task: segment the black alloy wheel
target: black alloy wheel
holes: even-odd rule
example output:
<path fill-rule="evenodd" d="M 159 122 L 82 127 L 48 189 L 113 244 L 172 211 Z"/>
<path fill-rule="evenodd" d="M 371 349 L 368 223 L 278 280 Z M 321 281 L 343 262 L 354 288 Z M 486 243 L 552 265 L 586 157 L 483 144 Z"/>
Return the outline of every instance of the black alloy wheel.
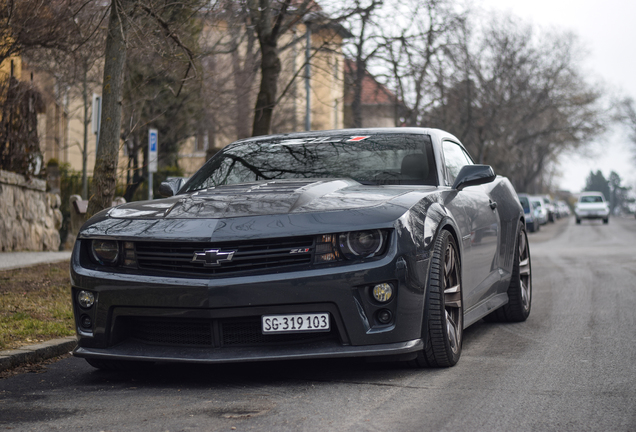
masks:
<path fill-rule="evenodd" d="M 436 240 L 431 261 L 428 283 L 428 294 L 425 304 L 423 330 L 424 350 L 420 351 L 414 361 L 414 365 L 420 367 L 447 367 L 454 366 L 458 361 L 461 355 L 463 334 L 463 310 L 462 299 L 461 266 L 456 242 L 449 231 L 443 230 Z"/>

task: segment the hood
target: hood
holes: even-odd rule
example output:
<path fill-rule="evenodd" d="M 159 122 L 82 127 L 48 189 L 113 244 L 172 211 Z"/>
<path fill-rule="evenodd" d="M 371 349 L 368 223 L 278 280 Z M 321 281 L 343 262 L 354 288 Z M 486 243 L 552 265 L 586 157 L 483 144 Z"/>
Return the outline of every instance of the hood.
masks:
<path fill-rule="evenodd" d="M 397 198 L 410 192 L 411 188 L 402 186 L 365 186 L 348 178 L 334 180 L 284 180 L 266 181 L 216 187 L 170 198 L 159 200 L 134 202 L 118 206 L 107 212 L 110 218 L 141 219 L 180 219 L 203 218 L 217 219 L 249 216 L 286 214 L 368 208 L 382 205 L 394 200 L 396 204 L 404 205 L 403 200 Z"/>

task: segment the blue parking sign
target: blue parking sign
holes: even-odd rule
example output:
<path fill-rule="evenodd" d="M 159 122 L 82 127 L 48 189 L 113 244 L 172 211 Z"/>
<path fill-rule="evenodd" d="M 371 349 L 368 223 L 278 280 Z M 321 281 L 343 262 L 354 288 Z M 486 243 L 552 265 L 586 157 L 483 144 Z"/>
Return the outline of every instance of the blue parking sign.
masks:
<path fill-rule="evenodd" d="M 158 129 L 148 129 L 149 151 L 149 159 L 148 171 L 151 173 L 157 172 L 158 135 Z"/>

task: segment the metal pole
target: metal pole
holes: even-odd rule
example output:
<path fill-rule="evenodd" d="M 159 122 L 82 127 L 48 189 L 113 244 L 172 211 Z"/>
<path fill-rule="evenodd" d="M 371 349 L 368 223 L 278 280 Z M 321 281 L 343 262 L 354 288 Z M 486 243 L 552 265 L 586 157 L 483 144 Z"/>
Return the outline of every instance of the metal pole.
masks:
<path fill-rule="evenodd" d="M 306 34 L 307 38 L 306 43 L 306 63 L 305 70 L 306 104 L 305 127 L 306 132 L 311 130 L 311 88 L 310 84 L 311 72 L 310 64 L 311 56 L 311 33 L 310 22 L 305 22 L 306 28 Z"/>
<path fill-rule="evenodd" d="M 149 172 L 148 175 L 148 200 L 153 200 L 153 172 Z"/>

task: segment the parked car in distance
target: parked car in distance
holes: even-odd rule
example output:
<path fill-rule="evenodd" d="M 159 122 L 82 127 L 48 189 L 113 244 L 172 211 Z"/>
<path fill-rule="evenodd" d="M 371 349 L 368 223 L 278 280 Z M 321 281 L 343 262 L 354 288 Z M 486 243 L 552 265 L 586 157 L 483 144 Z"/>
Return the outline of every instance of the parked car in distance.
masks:
<path fill-rule="evenodd" d="M 522 193 L 517 195 L 523 208 L 527 231 L 532 233 L 540 230 L 540 226 L 539 213 L 536 206 L 531 203 L 530 196 Z"/>
<path fill-rule="evenodd" d="M 608 224 L 610 212 L 609 205 L 606 201 L 602 192 L 582 192 L 580 195 L 574 210 L 577 224 L 580 224 L 582 219 L 602 219 L 604 224 Z"/>
<path fill-rule="evenodd" d="M 571 212 L 570 208 L 566 202 L 562 200 L 560 200 L 555 203 L 557 208 L 557 210 L 559 217 L 567 217 L 571 215 Z"/>
<path fill-rule="evenodd" d="M 538 196 L 529 196 L 529 199 L 532 205 L 536 215 L 536 219 L 539 221 L 539 225 L 543 225 L 547 224 L 548 220 L 548 213 L 544 205 L 543 199 Z"/>
<path fill-rule="evenodd" d="M 558 215 L 554 204 L 550 196 L 548 195 L 542 195 L 541 197 L 543 204 L 544 207 L 547 213 L 547 220 L 550 222 L 555 222 L 558 217 Z"/>
<path fill-rule="evenodd" d="M 72 354 L 101 369 L 123 369 L 154 362 L 217 363 L 346 357 L 378 357 L 410 362 L 415 367 L 448 367 L 458 363 L 465 328 L 483 318 L 492 321 L 525 321 L 530 312 L 532 296 L 531 263 L 522 206 L 509 179 L 496 175 L 490 166 L 476 164 L 455 136 L 436 129 L 410 128 L 380 128 L 339 130 L 263 136 L 236 141 L 217 153 L 181 187 L 179 179 L 163 183 L 163 199 L 127 203 L 95 214 L 80 230 L 71 259 L 72 297 L 78 343 Z"/>

